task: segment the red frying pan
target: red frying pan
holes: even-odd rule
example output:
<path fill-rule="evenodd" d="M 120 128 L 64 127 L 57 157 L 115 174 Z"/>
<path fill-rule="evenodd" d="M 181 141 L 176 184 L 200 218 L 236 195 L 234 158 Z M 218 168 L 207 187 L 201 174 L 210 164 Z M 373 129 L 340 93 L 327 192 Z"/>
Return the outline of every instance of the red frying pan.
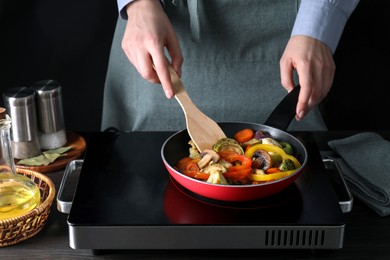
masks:
<path fill-rule="evenodd" d="M 168 138 L 164 143 L 162 147 L 161 154 L 164 164 L 171 176 L 181 185 L 187 189 L 199 195 L 212 199 L 226 201 L 243 201 L 260 199 L 277 193 L 286 188 L 296 180 L 305 166 L 307 161 L 307 152 L 304 146 L 299 140 L 289 133 L 285 131 L 290 123 L 295 114 L 295 109 L 298 98 L 300 86 L 297 86 L 278 104 L 264 124 L 260 124 L 244 122 L 224 122 L 219 124 L 225 133 L 227 137 L 232 137 L 238 131 L 245 128 L 250 128 L 256 131 L 261 130 L 267 132 L 274 138 L 279 141 L 287 142 L 291 144 L 295 152 L 294 156 L 301 162 L 301 167 L 297 169 L 294 173 L 284 178 L 278 180 L 260 184 L 248 185 L 228 185 L 214 184 L 191 178 L 181 173 L 174 168 L 178 161 L 184 157 L 188 156 L 188 142 L 190 138 L 186 130 L 179 131 Z"/>

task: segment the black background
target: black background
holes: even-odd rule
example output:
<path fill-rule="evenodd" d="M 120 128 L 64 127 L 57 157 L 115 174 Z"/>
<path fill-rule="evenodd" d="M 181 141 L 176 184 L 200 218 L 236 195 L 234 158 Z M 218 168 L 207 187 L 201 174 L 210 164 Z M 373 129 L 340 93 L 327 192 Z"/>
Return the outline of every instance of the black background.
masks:
<path fill-rule="evenodd" d="M 66 128 L 70 130 L 91 131 L 100 129 L 104 83 L 111 43 L 118 14 L 116 0 L 35 0 L 31 1 L 13 0 L 2 0 L 0 5 L 1 33 L 1 60 L 2 64 L 0 90 L 12 87 L 29 86 L 36 81 L 46 79 L 55 79 L 62 85 L 64 114 Z"/>

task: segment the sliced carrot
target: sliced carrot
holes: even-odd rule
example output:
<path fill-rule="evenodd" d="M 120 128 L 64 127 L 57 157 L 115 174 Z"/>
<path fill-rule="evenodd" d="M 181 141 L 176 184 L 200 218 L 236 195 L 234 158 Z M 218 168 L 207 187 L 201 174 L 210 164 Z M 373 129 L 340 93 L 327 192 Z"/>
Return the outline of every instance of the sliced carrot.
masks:
<path fill-rule="evenodd" d="M 196 171 L 192 171 L 184 170 L 182 173 L 192 178 L 202 180 L 207 180 L 209 178 L 210 174 L 202 172 Z"/>
<path fill-rule="evenodd" d="M 237 134 L 234 135 L 234 139 L 240 143 L 243 143 L 248 141 L 252 139 L 254 135 L 254 131 L 252 129 L 246 128 L 247 129 L 243 129 L 235 133 Z"/>
<path fill-rule="evenodd" d="M 177 164 L 177 167 L 180 172 L 181 170 L 181 172 L 185 170 L 187 165 L 192 161 L 192 159 L 188 157 L 186 157 L 182 158 Z"/>
<path fill-rule="evenodd" d="M 185 168 L 187 171 L 200 171 L 199 166 L 198 167 L 197 163 L 191 161 L 191 162 L 188 163 Z"/>
<path fill-rule="evenodd" d="M 268 174 L 277 173 L 277 172 L 281 172 L 281 170 L 280 169 L 276 167 L 273 167 L 266 170 L 267 175 Z"/>

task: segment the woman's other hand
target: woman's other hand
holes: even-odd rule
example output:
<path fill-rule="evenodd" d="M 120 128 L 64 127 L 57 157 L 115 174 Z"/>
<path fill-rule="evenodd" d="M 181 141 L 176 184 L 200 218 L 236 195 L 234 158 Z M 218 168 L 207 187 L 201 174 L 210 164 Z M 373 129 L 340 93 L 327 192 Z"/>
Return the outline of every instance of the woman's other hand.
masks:
<path fill-rule="evenodd" d="M 294 36 L 290 38 L 280 62 L 281 76 L 281 81 L 282 85 L 287 91 L 291 91 L 295 86 L 293 79 L 293 71 L 296 70 L 301 88 L 296 109 L 296 118 L 298 121 L 304 118 L 307 113 L 327 95 L 332 85 L 335 71 L 335 65 L 332 53 L 329 47 L 322 42 L 313 38 L 306 36 Z"/>

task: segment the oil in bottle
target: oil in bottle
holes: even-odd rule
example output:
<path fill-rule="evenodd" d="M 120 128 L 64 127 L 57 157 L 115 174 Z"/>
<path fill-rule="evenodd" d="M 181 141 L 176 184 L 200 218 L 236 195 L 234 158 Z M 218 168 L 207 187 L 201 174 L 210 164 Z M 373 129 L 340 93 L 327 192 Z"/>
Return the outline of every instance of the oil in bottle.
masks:
<path fill-rule="evenodd" d="M 8 219 L 22 215 L 33 209 L 39 205 L 41 197 L 39 187 L 29 178 L 16 172 L 14 160 L 12 153 L 10 134 L 11 120 L 7 114 L 5 109 L 0 107 L 0 220 Z"/>

